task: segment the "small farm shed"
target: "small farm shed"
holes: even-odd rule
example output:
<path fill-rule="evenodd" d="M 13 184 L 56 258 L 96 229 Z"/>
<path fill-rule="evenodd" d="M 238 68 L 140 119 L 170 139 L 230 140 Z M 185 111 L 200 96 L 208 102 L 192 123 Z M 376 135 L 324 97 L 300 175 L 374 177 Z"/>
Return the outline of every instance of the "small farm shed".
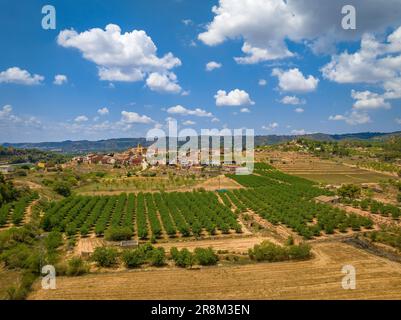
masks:
<path fill-rule="evenodd" d="M 129 248 L 134 248 L 138 247 L 138 241 L 136 240 L 127 240 L 125 241 L 121 241 L 120 243 L 120 247 Z"/>
<path fill-rule="evenodd" d="M 327 196 L 323 195 L 315 198 L 316 202 L 328 204 L 335 204 L 339 203 L 340 198 L 337 196 Z"/>

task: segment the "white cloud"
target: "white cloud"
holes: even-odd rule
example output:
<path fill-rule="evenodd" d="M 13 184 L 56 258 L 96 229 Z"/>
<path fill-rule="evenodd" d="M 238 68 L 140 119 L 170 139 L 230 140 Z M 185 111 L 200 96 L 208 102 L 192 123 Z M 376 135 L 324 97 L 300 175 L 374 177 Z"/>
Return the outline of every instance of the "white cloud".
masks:
<path fill-rule="evenodd" d="M 68 82 L 68 79 L 66 75 L 63 75 L 59 74 L 54 77 L 54 79 L 53 84 L 58 85 L 62 85 Z"/>
<path fill-rule="evenodd" d="M 11 115 L 12 111 L 13 110 L 11 105 L 5 105 L 5 107 L 4 105 L 0 111 L 0 119 L 4 119 L 9 117 Z"/>
<path fill-rule="evenodd" d="M 193 21 L 190 19 L 183 19 L 182 22 L 184 25 L 188 26 L 193 24 Z"/>
<path fill-rule="evenodd" d="M 329 120 L 334 121 L 345 121 L 347 124 L 352 125 L 360 125 L 365 124 L 371 122 L 371 120 L 368 114 L 354 110 L 349 113 L 345 115 L 339 115 L 331 116 L 330 115 Z"/>
<path fill-rule="evenodd" d="M 239 111 L 242 113 L 250 113 L 251 112 L 249 108 L 243 108 Z"/>
<path fill-rule="evenodd" d="M 194 109 L 195 110 L 188 109 L 184 107 L 181 105 L 176 105 L 176 106 L 168 108 L 167 111 L 170 114 L 176 114 L 185 116 L 189 116 L 208 117 L 213 117 L 213 114 L 202 109 L 198 108 Z"/>
<path fill-rule="evenodd" d="M 304 111 L 304 109 L 302 108 L 296 108 L 294 111 L 297 113 L 303 113 Z"/>
<path fill-rule="evenodd" d="M 376 0 L 328 1 L 323 7 L 320 0 L 245 0 L 241 1 L 235 0 L 220 0 L 218 5 L 213 6 L 212 11 L 215 15 L 213 19 L 206 27 L 206 31 L 199 34 L 197 38 L 207 45 L 212 46 L 220 44 L 229 39 L 235 40 L 242 39 L 243 43 L 242 49 L 244 56 L 235 59 L 239 63 L 256 63 L 268 60 L 280 59 L 295 56 L 287 47 L 287 40 L 299 43 L 305 43 L 316 53 L 326 53 L 331 51 L 337 42 L 346 41 L 355 41 L 364 33 L 370 31 L 384 31 L 387 27 L 399 25 L 401 13 L 401 0 L 389 0 L 382 3 L 379 7 Z M 344 30 L 341 26 L 341 10 L 344 4 L 350 4 L 358 8 L 358 28 L 354 31 Z"/>
<path fill-rule="evenodd" d="M 295 105 L 300 105 L 305 104 L 305 100 L 299 99 L 298 97 L 294 96 L 285 96 L 280 102 L 284 104 Z"/>
<path fill-rule="evenodd" d="M 78 116 L 73 120 L 78 123 L 85 122 L 89 120 L 87 116 L 83 115 L 79 115 L 81 116 Z"/>
<path fill-rule="evenodd" d="M 211 122 L 216 123 L 216 122 L 220 122 L 220 120 L 218 118 L 214 117 L 211 121 Z"/>
<path fill-rule="evenodd" d="M 391 107 L 390 103 L 386 102 L 383 96 L 379 95 L 379 94 L 368 91 L 359 92 L 354 90 L 352 90 L 351 94 L 352 98 L 356 101 L 353 106 L 354 109 L 362 110 L 377 109 L 383 108 L 384 109 L 390 109 Z"/>
<path fill-rule="evenodd" d="M 299 129 L 301 130 L 292 130 L 291 133 L 293 135 L 305 135 L 309 133 L 304 129 Z"/>
<path fill-rule="evenodd" d="M 32 134 L 32 130 L 42 130 L 43 128 L 42 122 L 34 116 L 18 116 L 13 113 L 13 107 L 10 105 L 4 105 L 0 110 L 0 125 L 2 140 L 5 139 L 12 139 L 17 134 Z"/>
<path fill-rule="evenodd" d="M 386 40 L 382 42 L 378 41 L 374 35 L 370 34 L 365 34 L 362 38 L 359 50 L 351 54 L 346 51 L 338 55 L 333 56 L 330 62 L 321 69 L 324 77 L 332 81 L 339 83 L 363 83 L 376 85 L 382 88 L 384 93 L 380 94 L 369 91 L 358 92 L 353 90 L 351 95 L 356 101 L 353 108 L 361 110 L 378 109 L 391 109 L 391 104 L 385 100 L 401 98 L 401 27 L 389 35 Z"/>
<path fill-rule="evenodd" d="M 157 48 L 150 37 L 142 30 L 134 30 L 131 32 L 121 33 L 120 26 L 113 24 L 108 24 L 104 30 L 99 28 L 94 28 L 78 34 L 75 30 L 62 30 L 58 36 L 58 44 L 66 48 L 75 48 L 81 51 L 84 58 L 95 63 L 98 67 L 100 79 L 108 81 L 120 81 L 129 82 L 140 81 L 148 77 L 147 85 L 153 90 L 160 91 L 174 92 L 178 93 L 181 89 L 177 82 L 175 74 L 170 70 L 181 65 L 181 61 L 171 53 L 166 54 L 160 58 L 157 55 Z"/>
<path fill-rule="evenodd" d="M 267 85 L 267 81 L 265 79 L 261 79 L 258 81 L 258 85 L 261 86 L 266 86 Z"/>
<path fill-rule="evenodd" d="M 252 101 L 249 95 L 246 91 L 237 89 L 230 91 L 227 95 L 227 92 L 223 90 L 219 90 L 215 96 L 214 97 L 216 100 L 216 105 L 219 106 L 235 106 L 250 105 L 254 105 L 255 103 L 256 102 Z"/>
<path fill-rule="evenodd" d="M 271 130 L 273 130 L 279 127 L 279 124 L 276 122 L 272 122 L 274 123 L 271 123 L 266 126 L 262 126 L 262 129 L 270 131 Z"/>
<path fill-rule="evenodd" d="M 310 75 L 306 78 L 298 68 L 291 69 L 287 71 L 282 70 L 275 67 L 272 72 L 272 76 L 277 76 L 279 81 L 279 86 L 281 90 L 289 92 L 298 92 L 303 93 L 315 91 L 318 85 L 319 81 L 320 80 Z"/>
<path fill-rule="evenodd" d="M 183 125 L 188 126 L 197 124 L 196 123 L 196 122 L 189 120 L 186 121 L 185 122 L 184 120 Z"/>
<path fill-rule="evenodd" d="M 218 69 L 222 67 L 222 64 L 214 61 L 211 61 L 206 64 L 206 71 L 213 71 L 214 69 Z"/>
<path fill-rule="evenodd" d="M 168 73 L 162 74 L 155 72 L 150 74 L 146 81 L 147 86 L 152 90 L 155 91 L 160 92 L 177 93 L 181 92 L 181 88 L 177 83 L 177 78 L 175 74 L 170 72 Z"/>
<path fill-rule="evenodd" d="M 25 85 L 40 85 L 45 78 L 43 76 L 36 74 L 30 74 L 27 70 L 23 70 L 18 67 L 12 67 L 4 71 L 0 72 L 0 83 L 9 83 Z"/>
<path fill-rule="evenodd" d="M 121 114 L 122 115 L 121 122 L 128 124 L 138 123 L 145 124 L 153 123 L 154 121 L 149 117 L 145 115 L 139 115 L 138 113 L 134 112 L 122 111 Z"/>
<path fill-rule="evenodd" d="M 109 113 L 109 109 L 106 107 L 104 107 L 97 110 L 97 112 L 98 114 L 103 116 L 104 115 L 110 114 Z"/>
<path fill-rule="evenodd" d="M 322 73 L 325 78 L 338 83 L 380 83 L 384 81 L 388 81 L 400 76 L 401 66 L 401 27 L 387 38 L 387 42 L 382 43 L 376 40 L 375 36 L 371 34 L 365 34 L 361 41 L 360 50 L 354 53 L 349 53 L 346 51 L 338 55 L 333 56 L 330 62 L 321 69 Z"/>
<path fill-rule="evenodd" d="M 401 125 L 401 119 L 400 118 L 396 118 L 395 121 L 397 124 Z"/>

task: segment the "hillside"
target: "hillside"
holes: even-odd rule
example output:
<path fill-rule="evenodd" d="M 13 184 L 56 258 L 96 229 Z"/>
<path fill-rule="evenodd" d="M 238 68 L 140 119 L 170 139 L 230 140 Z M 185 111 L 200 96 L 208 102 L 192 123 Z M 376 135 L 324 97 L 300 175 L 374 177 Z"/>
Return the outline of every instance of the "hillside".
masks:
<path fill-rule="evenodd" d="M 122 151 L 139 144 L 146 146 L 152 144 L 144 138 L 119 138 L 117 139 L 111 139 L 95 141 L 82 140 L 78 141 L 47 142 L 35 143 L 4 143 L 3 147 L 12 147 L 22 149 L 38 149 L 48 151 L 55 151 L 63 153 L 77 153 L 100 152 Z M 325 141 L 358 140 L 384 140 L 396 136 L 401 136 L 401 131 L 388 133 L 374 132 L 367 132 L 347 134 L 331 134 L 317 133 L 300 136 L 290 135 L 263 135 L 255 136 L 255 146 L 273 145 L 274 144 L 290 141 L 297 138 L 302 137 L 314 140 Z"/>

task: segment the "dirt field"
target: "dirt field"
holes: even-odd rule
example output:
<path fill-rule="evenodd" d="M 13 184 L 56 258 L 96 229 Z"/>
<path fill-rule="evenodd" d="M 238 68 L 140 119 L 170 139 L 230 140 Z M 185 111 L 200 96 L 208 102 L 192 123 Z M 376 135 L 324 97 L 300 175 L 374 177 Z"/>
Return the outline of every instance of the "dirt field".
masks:
<path fill-rule="evenodd" d="M 187 270 L 171 268 L 143 271 L 136 271 L 91 275 L 73 278 L 58 277 L 56 290 L 41 290 L 36 283 L 36 290 L 30 295 L 29 299 L 165 299 L 401 299 L 401 265 L 375 256 L 342 243 L 323 243 L 314 245 L 315 258 L 309 261 L 274 263 L 263 263 L 247 265 L 203 268 L 199 270 Z M 341 281 L 344 276 L 341 272 L 342 266 L 352 264 L 356 268 L 357 276 L 357 288 L 353 290 L 342 290 Z"/>
<path fill-rule="evenodd" d="M 228 250 L 229 252 L 242 253 L 247 253 L 249 248 L 251 248 L 255 245 L 260 243 L 265 240 L 278 244 L 280 244 L 280 242 L 273 238 L 270 238 L 258 236 L 250 236 L 252 237 L 247 237 L 228 239 L 205 240 L 195 241 L 170 242 L 165 244 L 155 245 L 158 247 L 163 247 L 167 250 L 170 250 L 171 247 L 176 247 L 180 249 L 185 248 L 192 250 L 198 247 L 205 248 L 212 247 L 215 251 L 222 250 Z"/>

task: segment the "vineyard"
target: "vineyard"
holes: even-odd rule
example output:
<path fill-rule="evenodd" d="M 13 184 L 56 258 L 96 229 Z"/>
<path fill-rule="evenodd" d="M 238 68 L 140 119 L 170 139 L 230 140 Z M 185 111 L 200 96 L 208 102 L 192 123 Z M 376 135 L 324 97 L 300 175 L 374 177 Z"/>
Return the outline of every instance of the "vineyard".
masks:
<path fill-rule="evenodd" d="M 332 234 L 337 230 L 341 232 L 346 232 L 350 229 L 357 231 L 362 227 L 370 228 L 374 225 L 370 219 L 354 214 L 348 214 L 343 210 L 324 204 L 316 203 L 313 199 L 320 195 L 331 195 L 329 191 L 313 186 L 313 182 L 302 178 L 287 175 L 277 170 L 272 169 L 269 165 L 264 164 L 260 164 L 255 167 L 255 175 L 243 176 L 229 176 L 233 179 L 250 189 L 243 190 L 235 190 L 226 194 L 241 213 L 250 209 L 273 224 L 283 224 L 292 229 L 305 238 L 310 239 L 313 237 L 319 236 L 324 232 L 327 234 Z"/>
<path fill-rule="evenodd" d="M 44 229 L 49 231 L 57 229 L 71 236 L 77 235 L 86 236 L 92 232 L 101 237 L 109 230 L 115 228 L 127 228 L 140 239 L 183 236 L 184 237 L 192 236 L 199 237 L 205 235 L 225 234 L 242 232 L 241 227 L 232 211 L 218 200 L 217 194 L 210 192 L 201 192 L 144 193 L 134 194 L 123 194 L 116 196 L 72 196 L 61 201 L 53 203 L 45 213 L 42 222 Z"/>
<path fill-rule="evenodd" d="M 10 203 L 5 204 L 0 207 L 0 227 L 4 226 L 11 223 L 16 226 L 20 225 L 24 218 L 27 208 L 31 202 L 39 198 L 38 193 L 34 192 L 36 193 L 29 194 L 22 197 L 18 200 Z"/>

